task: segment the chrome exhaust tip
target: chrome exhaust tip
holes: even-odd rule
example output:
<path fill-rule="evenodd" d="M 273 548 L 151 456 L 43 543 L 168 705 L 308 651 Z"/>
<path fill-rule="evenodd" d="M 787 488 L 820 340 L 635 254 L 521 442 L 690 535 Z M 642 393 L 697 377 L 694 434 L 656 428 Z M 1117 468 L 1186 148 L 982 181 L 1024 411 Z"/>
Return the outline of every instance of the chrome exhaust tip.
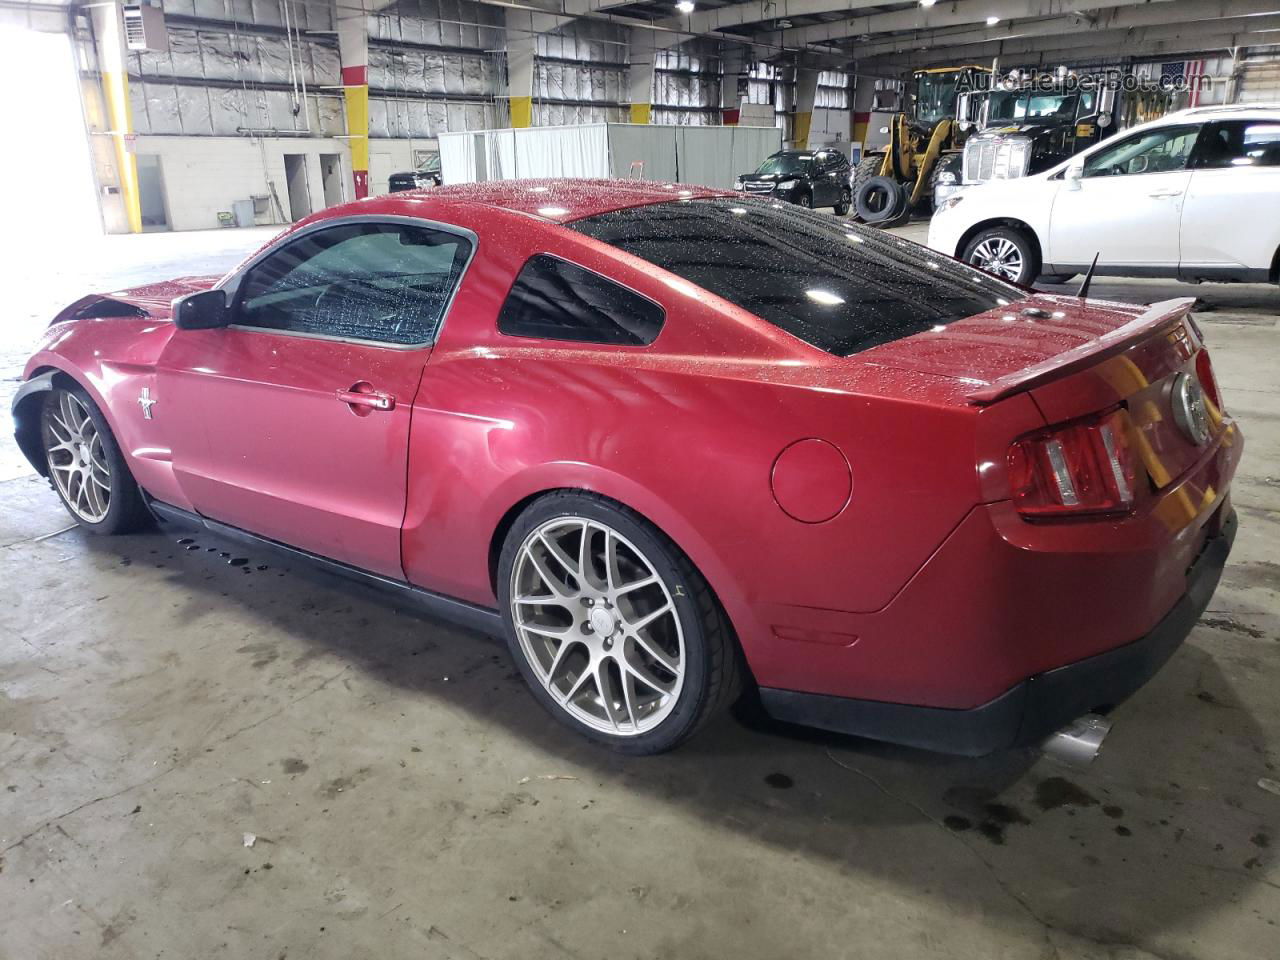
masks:
<path fill-rule="evenodd" d="M 1087 714 L 1078 718 L 1046 739 L 1041 745 L 1043 752 L 1060 761 L 1076 767 L 1087 767 L 1098 754 L 1111 726 L 1110 720 L 1098 714 Z"/>

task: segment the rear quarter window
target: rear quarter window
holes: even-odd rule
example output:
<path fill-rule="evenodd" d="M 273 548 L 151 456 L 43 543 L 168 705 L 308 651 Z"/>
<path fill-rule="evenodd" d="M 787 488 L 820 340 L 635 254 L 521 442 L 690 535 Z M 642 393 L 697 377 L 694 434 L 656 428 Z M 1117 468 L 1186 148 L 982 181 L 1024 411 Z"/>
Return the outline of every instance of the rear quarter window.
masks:
<path fill-rule="evenodd" d="M 668 202 L 630 208 L 572 222 L 567 226 L 632 254 L 693 283 L 831 354 L 846 356 L 1026 298 L 1028 292 L 938 253 L 890 235 L 788 204 L 736 197 Z"/>
<path fill-rule="evenodd" d="M 662 328 L 664 317 L 663 307 L 637 293 L 585 268 L 547 254 L 539 254 L 526 261 L 499 313 L 497 324 L 499 332 L 511 336 L 629 346 L 644 346 L 652 343 Z"/>

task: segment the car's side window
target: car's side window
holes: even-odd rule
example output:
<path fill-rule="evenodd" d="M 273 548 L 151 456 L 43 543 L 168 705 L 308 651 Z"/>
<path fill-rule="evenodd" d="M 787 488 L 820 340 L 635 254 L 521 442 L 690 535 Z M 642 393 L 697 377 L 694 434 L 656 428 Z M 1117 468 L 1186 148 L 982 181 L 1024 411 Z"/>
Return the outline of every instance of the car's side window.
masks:
<path fill-rule="evenodd" d="M 604 344 L 639 346 L 651 344 L 662 328 L 665 316 L 663 309 L 657 303 L 598 274 L 551 255 L 538 254 L 524 265 L 499 313 L 497 324 L 501 333 L 513 336 Z"/>
<path fill-rule="evenodd" d="M 464 236 L 430 228 L 382 221 L 344 224 L 311 232 L 285 245 L 252 267 L 241 284 L 234 322 L 242 326 L 404 345 L 423 344 L 434 340 L 445 309 L 470 254 L 471 242 Z"/>
<path fill-rule="evenodd" d="M 1185 169 L 1200 130 L 1200 125 L 1166 127 L 1149 131 L 1127 138 L 1092 155 L 1084 164 L 1083 177 L 1134 175 L 1177 171 Z"/>
<path fill-rule="evenodd" d="M 1260 120 L 1256 121 L 1234 121 L 1211 124 L 1201 141 L 1195 165 L 1197 169 L 1247 168 L 1260 166 L 1269 167 L 1280 166 L 1280 121 Z"/>

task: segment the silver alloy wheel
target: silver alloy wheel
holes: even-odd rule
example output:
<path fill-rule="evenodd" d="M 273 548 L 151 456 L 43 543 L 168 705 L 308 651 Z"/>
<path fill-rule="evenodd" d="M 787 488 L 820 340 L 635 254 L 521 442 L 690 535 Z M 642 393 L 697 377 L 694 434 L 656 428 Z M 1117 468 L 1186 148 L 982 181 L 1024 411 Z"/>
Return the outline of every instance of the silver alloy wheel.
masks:
<path fill-rule="evenodd" d="M 511 573 L 511 611 L 520 647 L 539 682 L 561 708 L 592 729 L 619 736 L 636 736 L 659 726 L 675 707 L 685 680 L 686 655 L 683 630 L 669 589 L 650 560 L 634 544 L 603 522 L 577 517 L 559 517 L 541 523 L 523 541 Z"/>
<path fill-rule="evenodd" d="M 47 464 L 55 484 L 75 516 L 88 523 L 100 523 L 106 516 L 110 506 L 111 476 L 100 434 L 88 410 L 80 399 L 70 392 L 64 390 L 57 393 L 57 408 L 46 406 L 44 414 Z"/>
<path fill-rule="evenodd" d="M 970 254 L 970 263 L 978 268 L 1014 281 L 1021 275 L 1023 267 L 1023 255 L 1015 243 L 1004 237 L 988 237 L 976 246 Z"/>

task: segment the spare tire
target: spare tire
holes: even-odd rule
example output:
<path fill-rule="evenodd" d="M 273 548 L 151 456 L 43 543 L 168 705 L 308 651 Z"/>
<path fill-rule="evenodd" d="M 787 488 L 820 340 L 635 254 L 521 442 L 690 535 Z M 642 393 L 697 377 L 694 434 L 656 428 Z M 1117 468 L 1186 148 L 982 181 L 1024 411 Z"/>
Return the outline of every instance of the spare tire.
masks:
<path fill-rule="evenodd" d="M 898 182 L 891 177 L 885 176 L 876 176 L 867 180 L 859 186 L 855 198 L 855 207 L 858 215 L 866 224 L 880 224 L 898 218 L 905 208 L 907 201 Z"/>

